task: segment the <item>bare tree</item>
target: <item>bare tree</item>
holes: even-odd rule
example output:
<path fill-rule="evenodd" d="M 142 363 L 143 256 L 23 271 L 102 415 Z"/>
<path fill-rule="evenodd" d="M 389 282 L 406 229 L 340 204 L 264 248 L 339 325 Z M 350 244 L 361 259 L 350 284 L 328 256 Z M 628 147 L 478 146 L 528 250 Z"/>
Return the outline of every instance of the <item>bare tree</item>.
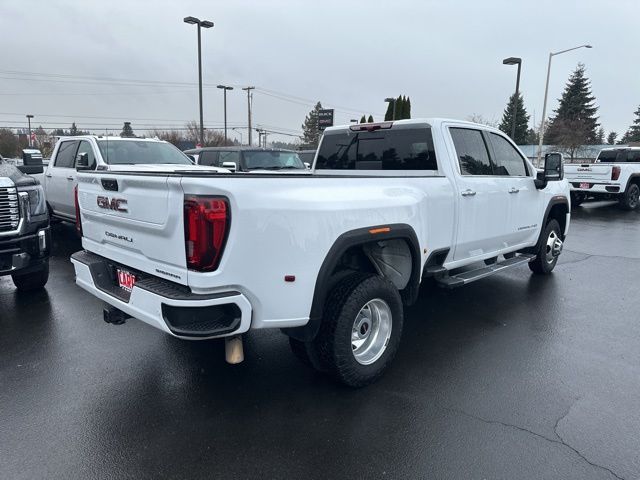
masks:
<path fill-rule="evenodd" d="M 220 132 L 210 129 L 204 129 L 204 146 L 217 146 L 234 145 L 234 142 L 230 139 L 225 142 L 224 135 Z M 186 130 L 185 135 L 186 139 L 190 140 L 197 144 L 199 141 L 199 127 L 198 123 L 194 121 L 191 121 L 186 124 Z"/>
<path fill-rule="evenodd" d="M 554 124 L 554 132 L 555 148 L 569 157 L 572 163 L 575 159 L 577 154 L 585 143 L 585 140 L 591 131 L 592 127 L 582 120 L 576 119 L 577 120 L 556 118 Z"/>
<path fill-rule="evenodd" d="M 491 120 L 487 118 L 480 114 L 474 113 L 467 117 L 467 120 L 471 122 L 489 126 L 491 127 L 498 128 L 499 122 L 495 119 Z"/>

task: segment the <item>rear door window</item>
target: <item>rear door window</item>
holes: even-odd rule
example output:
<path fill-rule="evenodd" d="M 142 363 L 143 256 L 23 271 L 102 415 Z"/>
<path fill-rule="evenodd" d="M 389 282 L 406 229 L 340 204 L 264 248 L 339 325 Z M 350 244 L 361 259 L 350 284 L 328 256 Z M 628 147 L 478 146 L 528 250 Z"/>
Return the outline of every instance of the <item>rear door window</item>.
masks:
<path fill-rule="evenodd" d="M 325 134 L 319 149 L 315 169 L 360 170 L 369 170 L 412 171 L 431 170 L 436 171 L 438 167 L 430 128 L 415 128 L 411 129 L 381 129 L 370 132 L 364 131 L 345 131 Z"/>
<path fill-rule="evenodd" d="M 494 133 L 489 133 L 490 142 L 493 148 L 493 159 L 495 166 L 493 175 L 516 176 L 526 176 L 527 172 L 524 159 L 518 152 L 514 146 L 503 137 Z"/>
<path fill-rule="evenodd" d="M 598 156 L 597 161 L 602 163 L 625 162 L 626 160 L 626 152 L 623 150 L 602 150 Z"/>
<path fill-rule="evenodd" d="M 462 175 L 493 175 L 493 170 L 488 151 L 481 131 L 476 129 L 460 128 L 450 128 L 450 132 L 456 151 Z"/>
<path fill-rule="evenodd" d="M 75 162 L 75 156 L 77 149 L 78 145 L 78 141 L 63 141 L 60 145 L 56 157 L 54 164 L 55 167 L 66 168 L 74 168 Z"/>

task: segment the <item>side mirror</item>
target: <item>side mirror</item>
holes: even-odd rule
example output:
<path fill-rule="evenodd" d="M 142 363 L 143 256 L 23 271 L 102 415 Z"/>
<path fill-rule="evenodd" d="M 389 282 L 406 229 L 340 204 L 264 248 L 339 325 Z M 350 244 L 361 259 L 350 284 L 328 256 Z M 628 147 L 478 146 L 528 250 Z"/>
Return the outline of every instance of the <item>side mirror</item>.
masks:
<path fill-rule="evenodd" d="M 231 172 L 235 172 L 237 171 L 237 167 L 235 162 L 223 162 L 222 164 L 222 168 L 225 168 L 231 171 Z"/>
<path fill-rule="evenodd" d="M 28 175 L 39 174 L 43 174 L 44 170 L 42 159 L 42 157 L 38 156 L 34 156 L 29 153 L 23 153 L 23 165 L 17 167 L 23 173 Z"/>
<path fill-rule="evenodd" d="M 544 170 L 538 172 L 536 178 L 534 181 L 536 188 L 540 189 L 544 189 L 549 181 L 559 181 L 564 178 L 563 157 L 561 153 L 553 152 L 545 154 Z"/>
<path fill-rule="evenodd" d="M 311 169 L 311 164 L 308 162 L 303 162 L 305 166 L 307 169 Z"/>
<path fill-rule="evenodd" d="M 77 157 L 76 166 L 76 170 L 80 171 L 83 170 L 88 170 L 90 169 L 89 162 L 88 153 L 84 152 L 85 153 L 80 153 Z"/>
<path fill-rule="evenodd" d="M 563 157 L 561 153 L 553 152 L 545 154 L 545 161 L 544 168 L 545 178 L 549 181 L 558 181 L 562 180 L 564 176 L 563 165 Z"/>
<path fill-rule="evenodd" d="M 193 164 L 196 164 L 196 159 L 193 155 L 189 154 L 187 154 L 187 158 L 188 156 L 189 158 Z"/>

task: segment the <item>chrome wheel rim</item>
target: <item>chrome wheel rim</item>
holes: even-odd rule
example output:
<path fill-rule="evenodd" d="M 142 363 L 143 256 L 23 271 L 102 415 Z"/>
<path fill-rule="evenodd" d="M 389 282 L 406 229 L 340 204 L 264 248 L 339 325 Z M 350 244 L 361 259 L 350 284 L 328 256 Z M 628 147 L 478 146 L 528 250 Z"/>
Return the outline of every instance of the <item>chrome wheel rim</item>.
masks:
<path fill-rule="evenodd" d="M 356 316 L 353 324 L 351 336 L 352 353 L 357 362 L 363 365 L 370 365 L 379 359 L 383 354 L 386 349 L 390 338 L 392 327 L 392 315 L 390 307 L 384 300 L 378 298 L 369 301 L 362 307 Z"/>
<path fill-rule="evenodd" d="M 547 263 L 551 264 L 555 261 L 562 251 L 563 243 L 554 229 L 550 233 L 546 243 L 546 250 L 545 255 Z"/>

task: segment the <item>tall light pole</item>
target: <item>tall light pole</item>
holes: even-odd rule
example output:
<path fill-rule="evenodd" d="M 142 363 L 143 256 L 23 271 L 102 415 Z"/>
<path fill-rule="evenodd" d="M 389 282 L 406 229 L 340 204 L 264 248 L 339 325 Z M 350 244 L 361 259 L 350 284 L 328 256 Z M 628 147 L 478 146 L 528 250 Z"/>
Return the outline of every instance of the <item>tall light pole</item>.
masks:
<path fill-rule="evenodd" d="M 26 117 L 28 121 L 28 144 L 30 148 L 32 146 L 31 127 L 31 119 L 35 116 L 31 114 L 27 114 Z"/>
<path fill-rule="evenodd" d="M 190 24 L 197 25 L 198 60 L 199 88 L 199 107 L 200 129 L 200 142 L 203 147 L 204 145 L 204 138 L 203 115 L 202 83 L 202 73 L 201 50 L 201 28 L 211 28 L 215 25 L 211 22 L 206 20 L 200 20 L 192 16 L 184 17 L 184 22 Z"/>
<path fill-rule="evenodd" d="M 393 114 L 392 120 L 395 120 L 396 118 L 396 99 L 394 98 L 388 97 L 383 100 L 386 102 L 392 102 L 393 104 Z"/>
<path fill-rule="evenodd" d="M 540 166 L 541 162 L 542 150 L 543 141 L 544 137 L 546 117 L 546 108 L 548 93 L 548 89 L 550 76 L 550 72 L 552 57 L 558 55 L 574 50 L 582 48 L 592 48 L 592 46 L 586 44 L 582 45 L 557 52 L 549 52 L 548 66 L 545 89 L 543 108 L 541 126 L 540 125 L 539 143 L 537 155 L 537 166 Z"/>
<path fill-rule="evenodd" d="M 516 90 L 515 88 L 514 103 L 511 133 L 511 138 L 515 143 L 516 117 L 517 117 L 519 94 L 519 85 L 520 81 L 521 65 L 522 61 L 521 58 L 515 57 L 510 57 L 503 60 L 503 64 L 508 65 L 518 65 L 517 71 Z"/>
<path fill-rule="evenodd" d="M 241 89 L 247 92 L 248 121 L 248 145 L 251 146 L 252 142 L 252 105 L 252 95 L 251 91 L 256 88 L 252 86 L 248 86 Z"/>
<path fill-rule="evenodd" d="M 225 144 L 227 140 L 227 91 L 229 90 L 233 90 L 233 87 L 224 85 L 217 85 L 217 89 L 222 89 L 224 92 L 224 130 Z"/>

